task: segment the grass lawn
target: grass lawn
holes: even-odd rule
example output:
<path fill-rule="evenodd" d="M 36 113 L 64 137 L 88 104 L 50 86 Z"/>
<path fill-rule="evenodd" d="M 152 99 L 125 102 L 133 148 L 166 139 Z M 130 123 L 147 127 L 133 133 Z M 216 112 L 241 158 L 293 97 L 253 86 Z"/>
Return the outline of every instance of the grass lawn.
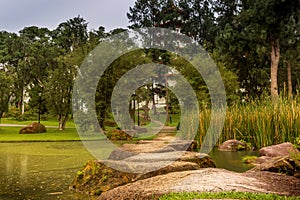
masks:
<path fill-rule="evenodd" d="M 19 121 L 15 119 L 11 118 L 1 118 L 1 124 L 11 124 L 24 125 L 28 125 L 32 123 L 34 121 Z M 58 120 L 56 118 L 52 118 L 45 121 L 41 121 L 41 125 L 42 124 L 46 126 L 57 126 L 58 128 Z M 70 128 L 74 128 L 75 126 L 74 121 L 71 119 L 70 118 L 67 122 L 66 127 Z"/>
<path fill-rule="evenodd" d="M 67 128 L 63 131 L 59 131 L 58 129 L 54 128 L 47 128 L 47 132 L 46 133 L 34 134 L 19 134 L 20 127 L 0 127 L 0 142 L 22 142 L 29 141 L 27 142 L 34 141 L 79 141 L 81 140 L 77 132 L 76 128 Z M 99 136 L 93 135 L 89 135 L 91 136 L 86 136 L 85 140 L 88 140 L 99 139 Z"/>
<path fill-rule="evenodd" d="M 54 117 L 50 119 L 46 121 L 41 121 L 41 125 L 42 124 L 46 126 L 52 126 L 47 128 L 47 132 L 39 134 L 18 134 L 21 128 L 20 126 L 4 127 L 0 127 L 0 142 L 29 142 L 38 141 L 36 142 L 43 141 L 79 141 L 81 140 L 79 136 L 75 127 L 74 121 L 70 118 L 66 125 L 67 128 L 63 131 L 58 131 L 58 120 Z M 15 119 L 11 118 L 1 118 L 1 124 L 28 125 L 34 121 L 19 121 Z M 142 140 L 140 139 L 146 140 L 153 139 L 157 136 L 150 135 L 146 133 L 144 134 L 140 134 L 138 138 L 134 138 L 133 140 Z M 180 119 L 180 115 L 172 115 L 172 126 L 176 126 Z M 99 136 L 92 135 L 84 137 L 87 140 L 99 139 Z M 115 127 L 111 127 L 105 126 L 108 131 L 117 128 Z M 155 124 L 148 124 L 149 127 L 153 126 L 154 127 L 158 125 L 154 123 Z"/>
<path fill-rule="evenodd" d="M 190 192 L 184 192 L 182 193 L 174 193 L 166 195 L 165 195 L 159 199 L 162 200 L 182 200 L 203 199 L 237 199 L 258 200 L 293 200 L 300 199 L 300 197 L 291 197 L 281 196 L 273 194 L 261 194 L 257 193 L 241 192 L 228 192 L 212 193 L 206 192 L 202 193 Z"/>

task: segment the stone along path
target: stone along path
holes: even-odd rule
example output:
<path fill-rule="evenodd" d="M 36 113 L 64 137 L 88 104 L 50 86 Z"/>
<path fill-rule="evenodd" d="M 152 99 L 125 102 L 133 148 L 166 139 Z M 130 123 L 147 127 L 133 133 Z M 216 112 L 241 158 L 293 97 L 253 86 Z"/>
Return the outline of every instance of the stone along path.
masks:
<path fill-rule="evenodd" d="M 300 195 L 300 179 L 284 175 L 267 172 L 255 172 L 237 173 L 222 169 L 216 169 L 214 163 L 208 155 L 184 150 L 193 148 L 194 143 L 190 141 L 177 140 L 173 134 L 165 133 L 160 133 L 156 139 L 140 141 L 136 144 L 125 144 L 121 147 L 113 151 L 107 160 L 97 161 L 91 161 L 78 173 L 70 187 L 78 191 L 88 193 L 94 195 L 100 195 L 98 200 L 109 199 L 158 199 L 161 195 L 173 192 L 181 192 L 185 191 L 192 192 L 210 192 L 233 191 L 264 193 L 272 193 L 286 195 Z M 129 173 L 135 171 L 139 173 Z"/>

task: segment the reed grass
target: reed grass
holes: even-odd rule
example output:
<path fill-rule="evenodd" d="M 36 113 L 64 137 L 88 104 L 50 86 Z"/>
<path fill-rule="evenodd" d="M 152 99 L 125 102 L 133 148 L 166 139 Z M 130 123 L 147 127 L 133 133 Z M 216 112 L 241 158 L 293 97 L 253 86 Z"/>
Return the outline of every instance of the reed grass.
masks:
<path fill-rule="evenodd" d="M 252 144 L 254 147 L 259 148 L 284 142 L 292 142 L 299 136 L 300 122 L 300 106 L 299 102 L 300 98 L 289 99 L 282 97 L 276 100 L 267 99 L 263 100 L 253 100 L 249 102 L 236 104 L 227 108 L 226 117 L 222 133 L 219 139 L 219 144 L 227 140 L 232 139 L 243 140 Z M 201 109 L 200 118 L 199 131 L 197 137 L 201 146 L 204 137 L 209 126 L 211 113 L 210 109 Z"/>

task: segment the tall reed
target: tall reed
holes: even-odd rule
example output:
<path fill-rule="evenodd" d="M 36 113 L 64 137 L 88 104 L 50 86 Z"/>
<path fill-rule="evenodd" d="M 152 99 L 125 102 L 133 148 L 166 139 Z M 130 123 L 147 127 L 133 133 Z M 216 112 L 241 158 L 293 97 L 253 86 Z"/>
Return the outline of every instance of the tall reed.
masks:
<path fill-rule="evenodd" d="M 219 139 L 219 144 L 227 140 L 232 139 L 243 140 L 251 143 L 254 147 L 259 148 L 284 142 L 293 142 L 296 137 L 300 135 L 300 108 L 299 99 L 289 99 L 281 97 L 277 100 L 268 99 L 264 100 L 254 100 L 250 102 L 237 104 L 227 108 L 226 117 L 222 133 Z M 211 113 L 209 109 L 202 109 L 200 116 L 199 131 L 197 137 L 201 146 L 204 137 L 209 126 Z"/>

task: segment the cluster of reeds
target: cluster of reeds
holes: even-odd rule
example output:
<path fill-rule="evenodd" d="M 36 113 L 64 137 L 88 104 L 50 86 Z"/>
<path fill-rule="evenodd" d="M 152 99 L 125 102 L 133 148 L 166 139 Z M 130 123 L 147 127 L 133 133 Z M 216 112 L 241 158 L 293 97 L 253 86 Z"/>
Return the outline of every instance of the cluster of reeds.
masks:
<path fill-rule="evenodd" d="M 219 138 L 219 143 L 231 139 L 243 140 L 252 144 L 254 147 L 259 148 L 284 142 L 294 142 L 295 138 L 300 135 L 300 105 L 299 98 L 289 99 L 281 97 L 276 100 L 267 99 L 263 100 L 255 100 L 245 103 L 236 104 L 227 108 L 225 121 L 223 130 Z M 199 131 L 197 136 L 200 144 L 201 145 L 210 123 L 211 112 L 209 108 L 201 110 L 200 117 Z"/>

